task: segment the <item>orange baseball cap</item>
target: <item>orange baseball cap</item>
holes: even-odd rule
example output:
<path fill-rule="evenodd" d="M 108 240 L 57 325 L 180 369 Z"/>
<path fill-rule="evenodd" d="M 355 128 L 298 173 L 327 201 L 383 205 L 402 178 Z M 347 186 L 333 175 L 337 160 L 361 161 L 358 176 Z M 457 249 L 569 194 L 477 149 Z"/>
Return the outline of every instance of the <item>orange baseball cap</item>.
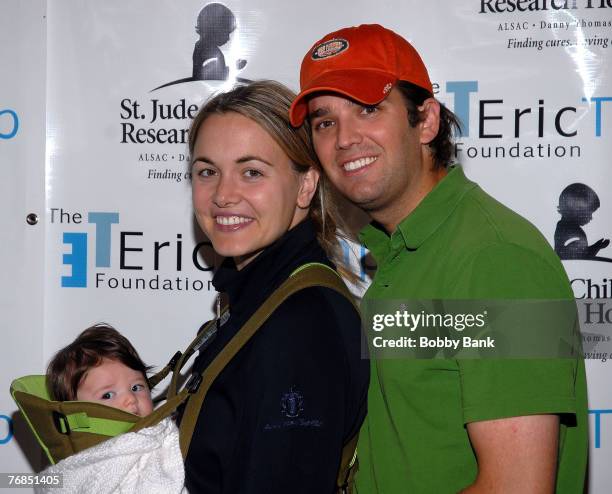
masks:
<path fill-rule="evenodd" d="M 382 101 L 398 80 L 407 81 L 425 89 L 433 95 L 433 88 L 426 68 L 419 54 L 411 44 L 396 33 L 376 24 L 345 28 L 327 35 L 313 45 L 304 58 L 301 65 L 300 82 L 301 91 L 292 104 L 289 113 L 291 124 L 295 127 L 300 127 L 307 115 L 307 96 L 315 92 L 328 91 L 340 94 L 367 105 L 373 105 Z"/>

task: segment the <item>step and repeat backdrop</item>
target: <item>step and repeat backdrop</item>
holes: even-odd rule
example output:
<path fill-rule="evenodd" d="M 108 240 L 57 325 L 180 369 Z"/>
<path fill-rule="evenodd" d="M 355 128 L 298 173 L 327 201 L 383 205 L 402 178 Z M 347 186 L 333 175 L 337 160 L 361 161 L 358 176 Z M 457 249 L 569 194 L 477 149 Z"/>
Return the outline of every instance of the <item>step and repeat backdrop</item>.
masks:
<path fill-rule="evenodd" d="M 0 297 L 3 342 L 0 348 L 0 470 L 28 472 L 41 468 L 40 453 L 24 428 L 7 390 L 13 377 L 42 373 L 51 355 L 92 323 L 108 322 L 127 334 L 148 364 L 161 366 L 192 338 L 201 323 L 213 316 L 215 293 L 209 281 L 220 260 L 196 226 L 191 209 L 187 129 L 198 107 L 213 94 L 242 80 L 277 79 L 297 90 L 301 58 L 314 41 L 332 30 L 362 23 L 380 23 L 400 33 L 417 47 L 429 68 L 437 98 L 454 111 L 465 125 L 455 147 L 456 159 L 483 188 L 536 225 L 564 260 L 577 299 L 594 299 L 588 317 L 591 335 L 608 334 L 612 315 L 612 231 L 612 0 L 472 0 L 423 2 L 416 0 L 278 2 L 273 0 L 231 0 L 222 4 L 196 0 L 157 0 L 52 2 L 40 1 L 0 3 L 2 75 L 0 79 L 1 252 L 3 275 Z M 607 493 L 612 485 L 612 364 L 604 346 L 591 345 L 587 363 L 591 428 L 589 493 Z M 346 246 L 345 253 L 366 286 L 374 268 L 360 245 Z M 215 57 L 223 70 L 203 72 L 200 61 Z M 579 252 L 568 250 L 573 238 L 588 246 Z"/>

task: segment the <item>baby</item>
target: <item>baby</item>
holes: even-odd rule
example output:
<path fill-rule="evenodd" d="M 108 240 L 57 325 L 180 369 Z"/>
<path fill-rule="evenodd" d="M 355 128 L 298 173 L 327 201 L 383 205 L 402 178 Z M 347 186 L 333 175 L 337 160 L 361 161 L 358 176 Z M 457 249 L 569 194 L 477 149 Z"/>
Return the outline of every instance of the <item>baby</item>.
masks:
<path fill-rule="evenodd" d="M 85 401 L 96 402 L 126 411 L 139 416 L 145 416 L 151 413 L 153 409 L 151 394 L 145 374 L 150 369 L 143 362 L 130 342 L 115 329 L 105 324 L 98 324 L 85 330 L 70 344 L 58 352 L 51 361 L 47 370 L 47 383 L 51 396 L 58 401 Z"/>
<path fill-rule="evenodd" d="M 178 429 L 169 416 L 158 423 L 133 433 L 121 434 L 67 457 L 46 469 L 43 474 L 48 475 L 61 474 L 63 479 L 62 492 L 69 493 L 94 492 L 101 494 L 128 492 L 135 494 L 184 494 L 184 466 L 179 444 Z M 149 369 L 143 362 L 130 342 L 115 329 L 105 324 L 99 324 L 85 330 L 70 344 L 58 352 L 50 362 L 46 375 L 48 390 L 55 401 L 79 401 L 96 402 L 144 417 L 154 411 L 146 374 Z M 36 492 L 48 492 L 40 489 Z"/>

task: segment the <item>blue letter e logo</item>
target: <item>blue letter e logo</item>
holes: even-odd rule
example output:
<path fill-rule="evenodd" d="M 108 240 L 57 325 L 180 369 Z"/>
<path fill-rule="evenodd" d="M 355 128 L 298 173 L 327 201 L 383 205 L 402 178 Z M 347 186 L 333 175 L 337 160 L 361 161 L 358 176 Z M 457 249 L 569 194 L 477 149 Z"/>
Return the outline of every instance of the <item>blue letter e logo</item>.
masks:
<path fill-rule="evenodd" d="M 72 267 L 72 272 L 71 276 L 61 276 L 61 287 L 87 287 L 87 233 L 77 233 L 65 232 L 63 235 L 63 243 L 66 245 L 71 245 L 72 249 L 71 253 L 63 254 L 63 264 L 68 265 Z"/>

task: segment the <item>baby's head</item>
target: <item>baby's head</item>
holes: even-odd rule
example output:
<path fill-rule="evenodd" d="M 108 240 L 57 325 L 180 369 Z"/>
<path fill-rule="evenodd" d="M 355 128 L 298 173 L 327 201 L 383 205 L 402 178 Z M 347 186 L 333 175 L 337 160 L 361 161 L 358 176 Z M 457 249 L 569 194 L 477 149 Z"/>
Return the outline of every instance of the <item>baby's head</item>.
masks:
<path fill-rule="evenodd" d="M 146 378 L 147 368 L 130 342 L 115 329 L 105 324 L 99 324 L 86 329 L 69 345 L 58 352 L 50 362 L 47 371 L 47 382 L 52 398 L 59 401 L 71 401 L 76 400 L 97 402 L 141 416 L 147 416 L 153 409 L 150 391 Z"/>

